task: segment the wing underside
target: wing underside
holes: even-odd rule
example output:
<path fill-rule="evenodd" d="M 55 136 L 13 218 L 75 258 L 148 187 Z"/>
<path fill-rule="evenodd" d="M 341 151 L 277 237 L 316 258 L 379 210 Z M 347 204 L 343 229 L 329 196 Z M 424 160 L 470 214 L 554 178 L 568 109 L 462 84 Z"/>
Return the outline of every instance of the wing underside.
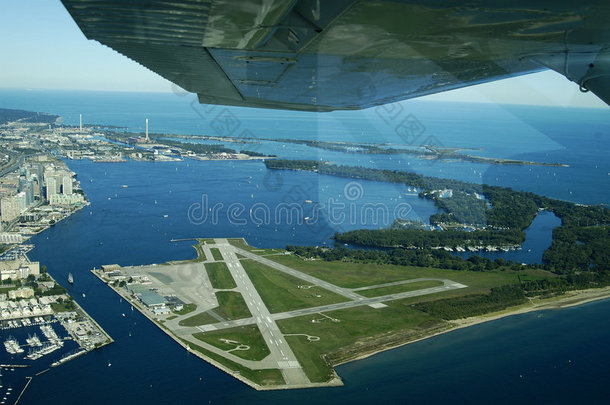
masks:
<path fill-rule="evenodd" d="M 451 1 L 261 0 L 187 0 L 181 1 L 159 0 L 141 1 L 61 0 L 87 38 L 96 40 L 132 59 L 188 91 L 197 93 L 201 103 L 317 111 L 364 108 L 550 68 L 578 83 L 583 91 L 591 90 L 610 103 L 610 7 L 606 1 L 478 1 L 467 3 Z"/>

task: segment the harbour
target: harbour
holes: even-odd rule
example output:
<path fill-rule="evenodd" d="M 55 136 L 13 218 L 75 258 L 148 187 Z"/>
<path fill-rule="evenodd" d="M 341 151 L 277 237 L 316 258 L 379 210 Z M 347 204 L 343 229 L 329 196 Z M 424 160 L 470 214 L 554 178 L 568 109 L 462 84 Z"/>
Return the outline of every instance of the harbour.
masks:
<path fill-rule="evenodd" d="M 4 375 L 0 374 L 0 396 L 4 391 L 4 397 L 0 397 L 0 404 L 6 403 L 14 387 L 20 387 L 25 383 L 21 392 L 22 396 L 32 379 L 45 373 L 52 368 L 63 364 L 84 354 L 113 342 L 112 338 L 76 303 L 65 293 L 55 296 L 43 296 L 7 301 L 0 301 L 0 337 L 3 342 L 4 350 L 0 350 L 0 369 L 4 370 Z M 54 280 L 45 274 L 45 283 L 54 283 Z"/>

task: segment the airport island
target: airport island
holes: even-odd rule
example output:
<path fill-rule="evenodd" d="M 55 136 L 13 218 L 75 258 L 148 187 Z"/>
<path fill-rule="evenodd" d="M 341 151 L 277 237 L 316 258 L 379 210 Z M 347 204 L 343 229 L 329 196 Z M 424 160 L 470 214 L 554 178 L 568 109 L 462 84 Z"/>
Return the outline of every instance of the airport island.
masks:
<path fill-rule="evenodd" d="M 581 289 L 583 284 L 574 284 L 574 289 L 566 288 L 566 279 L 550 272 L 528 266 L 515 270 L 509 265 L 490 271 L 457 270 L 372 263 L 366 260 L 338 260 L 313 256 L 314 252 L 292 247 L 292 251 L 281 249 L 257 249 L 240 238 L 196 239 L 197 259 L 142 266 L 105 265 L 91 271 L 185 349 L 258 390 L 335 386 L 343 383 L 332 367 L 402 345 L 456 329 L 518 313 L 568 306 L 610 297 L 610 287 Z"/>

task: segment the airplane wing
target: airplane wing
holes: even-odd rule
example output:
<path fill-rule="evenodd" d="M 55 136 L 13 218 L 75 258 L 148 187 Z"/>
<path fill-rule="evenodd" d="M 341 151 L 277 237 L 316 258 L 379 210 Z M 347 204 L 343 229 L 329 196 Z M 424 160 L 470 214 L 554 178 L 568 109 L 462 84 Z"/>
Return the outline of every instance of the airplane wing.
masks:
<path fill-rule="evenodd" d="M 184 0 L 61 0 L 87 38 L 96 40 L 130 58 L 190 92 L 198 93 L 200 103 L 316 111 L 359 109 L 547 69 L 554 69 L 579 85 L 582 91 L 590 90 L 610 104 L 610 2 L 606 0 L 545 0 L 477 0 L 468 2 L 431 0 Z"/>

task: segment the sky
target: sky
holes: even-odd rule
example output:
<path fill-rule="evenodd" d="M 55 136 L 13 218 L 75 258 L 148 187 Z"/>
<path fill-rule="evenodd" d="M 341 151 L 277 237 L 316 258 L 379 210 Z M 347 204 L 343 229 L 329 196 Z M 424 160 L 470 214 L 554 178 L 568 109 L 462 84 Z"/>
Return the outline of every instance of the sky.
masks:
<path fill-rule="evenodd" d="M 172 92 L 172 84 L 163 78 L 113 50 L 94 41 L 87 40 L 59 0 L 2 0 L 0 7 L 0 88 L 15 88 L 157 92 Z M 550 105 L 566 107 L 582 107 L 607 108 L 606 104 L 591 93 L 582 94 L 576 85 L 557 73 L 550 70 L 423 97 L 422 99 L 447 101 Z"/>

